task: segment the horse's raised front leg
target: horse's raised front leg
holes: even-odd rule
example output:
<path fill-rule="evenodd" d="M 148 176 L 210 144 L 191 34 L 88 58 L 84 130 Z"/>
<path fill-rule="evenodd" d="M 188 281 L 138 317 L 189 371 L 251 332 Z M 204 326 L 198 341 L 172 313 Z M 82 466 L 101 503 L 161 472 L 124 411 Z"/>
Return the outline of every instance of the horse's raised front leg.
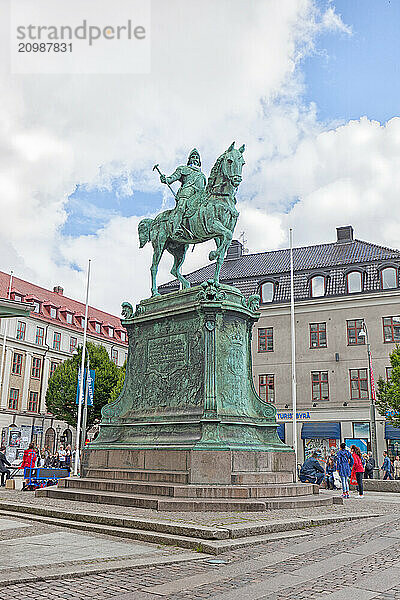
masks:
<path fill-rule="evenodd" d="M 174 259 L 174 263 L 171 270 L 171 274 L 176 277 L 181 284 L 183 289 L 186 289 L 190 287 L 190 282 L 181 274 L 180 270 L 185 258 L 186 253 L 189 245 L 177 244 L 175 245 L 167 246 L 167 250 L 173 255 Z"/>

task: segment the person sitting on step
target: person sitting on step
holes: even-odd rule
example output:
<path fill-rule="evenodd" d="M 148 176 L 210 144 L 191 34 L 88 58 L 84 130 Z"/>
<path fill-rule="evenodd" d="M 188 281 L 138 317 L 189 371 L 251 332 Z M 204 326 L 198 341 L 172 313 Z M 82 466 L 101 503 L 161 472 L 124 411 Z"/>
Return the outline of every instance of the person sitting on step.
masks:
<path fill-rule="evenodd" d="M 313 451 L 312 456 L 306 459 L 301 468 L 300 473 L 300 481 L 304 483 L 315 483 L 320 485 L 323 480 L 325 475 L 325 471 L 317 459 L 318 453 Z"/>

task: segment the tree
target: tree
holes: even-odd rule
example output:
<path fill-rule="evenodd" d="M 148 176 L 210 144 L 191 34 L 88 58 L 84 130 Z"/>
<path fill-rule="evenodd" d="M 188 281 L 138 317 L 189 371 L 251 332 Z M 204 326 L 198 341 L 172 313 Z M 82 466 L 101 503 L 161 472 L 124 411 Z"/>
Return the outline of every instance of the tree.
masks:
<path fill-rule="evenodd" d="M 65 361 L 58 366 L 50 378 L 46 395 L 46 402 L 47 408 L 55 417 L 72 425 L 76 425 L 77 417 L 77 406 L 76 402 L 78 371 L 81 365 L 82 347 L 79 347 L 77 353 L 72 358 Z M 123 369 L 118 367 L 111 361 L 105 348 L 88 342 L 87 347 L 90 359 L 90 369 L 95 369 L 95 377 L 93 406 L 88 408 L 88 428 L 96 420 L 101 418 L 101 408 L 109 401 L 114 389 L 117 385 Z"/>
<path fill-rule="evenodd" d="M 379 413 L 386 417 L 387 421 L 396 427 L 400 428 L 400 346 L 396 346 L 390 354 L 389 356 L 392 369 L 390 378 L 386 382 L 381 376 L 377 383 L 377 400 L 376 405 Z"/>

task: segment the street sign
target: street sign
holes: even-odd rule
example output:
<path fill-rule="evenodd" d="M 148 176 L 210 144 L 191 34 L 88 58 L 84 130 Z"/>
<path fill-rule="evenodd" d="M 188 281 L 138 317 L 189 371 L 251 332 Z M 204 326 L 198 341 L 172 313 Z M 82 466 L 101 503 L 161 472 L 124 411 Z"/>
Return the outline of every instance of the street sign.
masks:
<path fill-rule="evenodd" d="M 84 370 L 85 382 L 88 386 L 87 405 L 92 406 L 93 405 L 94 393 L 95 370 L 89 370 L 89 375 L 87 375 L 87 369 Z M 76 398 L 76 404 L 79 404 L 79 395 L 81 375 L 81 371 L 79 368 L 78 375 L 78 380 Z M 84 389 L 82 403 L 84 405 L 85 395 L 85 386 Z"/>

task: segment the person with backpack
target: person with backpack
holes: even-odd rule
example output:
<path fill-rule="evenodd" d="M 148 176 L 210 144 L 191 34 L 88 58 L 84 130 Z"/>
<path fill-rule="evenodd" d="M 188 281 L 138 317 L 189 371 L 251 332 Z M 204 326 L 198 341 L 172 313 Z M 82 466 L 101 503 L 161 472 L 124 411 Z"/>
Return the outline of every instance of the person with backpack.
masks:
<path fill-rule="evenodd" d="M 363 497 L 363 480 L 364 468 L 362 463 L 362 459 L 360 450 L 356 445 L 351 446 L 351 450 L 353 461 L 352 473 L 354 473 L 357 483 L 358 491 L 360 499 Z"/>
<path fill-rule="evenodd" d="M 335 465 L 341 479 L 342 487 L 342 498 L 349 498 L 349 479 L 351 475 L 351 469 L 353 465 L 353 458 L 350 452 L 346 449 L 346 445 L 343 441 L 340 445 L 340 449 L 336 455 Z"/>
<path fill-rule="evenodd" d="M 368 455 L 365 466 L 364 477 L 367 479 L 373 479 L 373 471 L 376 465 L 375 466 L 375 461 L 371 452 L 369 452 Z"/>
<path fill-rule="evenodd" d="M 385 450 L 383 453 L 384 461 L 382 465 L 381 469 L 384 473 L 384 475 L 383 479 L 386 480 L 388 479 L 393 480 L 392 469 L 392 464 L 389 457 L 387 452 Z"/>

